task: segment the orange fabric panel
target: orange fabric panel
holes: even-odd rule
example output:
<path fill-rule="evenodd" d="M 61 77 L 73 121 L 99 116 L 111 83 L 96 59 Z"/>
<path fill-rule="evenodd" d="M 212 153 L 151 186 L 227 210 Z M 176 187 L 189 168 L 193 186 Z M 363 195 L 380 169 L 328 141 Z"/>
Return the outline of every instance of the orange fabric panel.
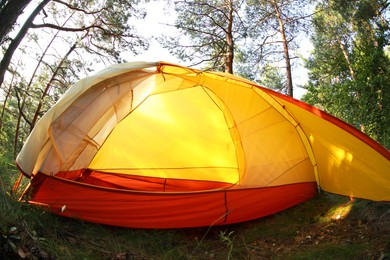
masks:
<path fill-rule="evenodd" d="M 56 177 L 65 178 L 63 179 L 72 180 L 76 180 L 78 179 L 84 174 L 85 170 L 86 169 L 77 169 L 79 170 L 68 171 L 60 172 L 56 174 Z"/>
<path fill-rule="evenodd" d="M 180 179 L 168 179 L 152 177 L 124 175 L 110 174 L 93 171 L 88 171 L 88 173 L 83 175 L 78 181 L 96 186 L 111 188 L 131 190 L 144 191 L 167 192 L 173 192 L 182 191 L 186 192 L 206 190 L 219 189 L 232 186 L 230 183 L 207 181 L 182 180 Z"/>
<path fill-rule="evenodd" d="M 159 193 L 123 191 L 114 189 L 100 188 L 88 185 L 39 174 L 39 182 L 32 181 L 33 188 L 39 188 L 31 199 L 29 203 L 39 204 L 56 214 L 103 224 L 139 228 L 180 228 L 229 224 L 259 218 L 290 207 L 313 197 L 316 193 L 316 183 L 302 183 L 269 188 L 247 189 L 228 189 L 209 192 L 198 192 L 186 193 L 182 192 L 172 193 Z"/>
<path fill-rule="evenodd" d="M 227 223 L 235 223 L 262 217 L 276 213 L 299 204 L 312 198 L 317 194 L 317 186 L 315 182 L 306 182 L 304 183 L 298 183 L 286 185 L 263 188 L 248 189 L 240 190 L 229 190 L 227 193 L 228 209 L 229 213 Z"/>
<path fill-rule="evenodd" d="M 129 192 L 112 189 L 98 188 L 90 185 L 86 185 L 40 174 L 42 178 L 40 182 L 39 188 L 30 202 L 39 204 L 56 214 L 98 223 L 119 226 L 143 228 L 168 228 L 187 227 L 206 226 L 215 221 L 222 225 L 221 216 L 225 215 L 224 192 L 188 193 L 157 193 Z"/>

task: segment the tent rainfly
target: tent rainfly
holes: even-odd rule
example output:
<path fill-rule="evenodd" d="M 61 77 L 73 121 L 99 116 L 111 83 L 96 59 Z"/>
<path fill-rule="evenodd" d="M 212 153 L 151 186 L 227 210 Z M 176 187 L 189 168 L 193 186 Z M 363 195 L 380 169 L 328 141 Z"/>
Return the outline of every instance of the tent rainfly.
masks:
<path fill-rule="evenodd" d="M 138 228 L 173 228 L 221 225 L 251 220 L 275 213 L 301 203 L 315 196 L 318 188 L 331 193 L 379 201 L 390 201 L 390 152 L 364 134 L 342 121 L 312 106 L 230 74 L 202 71 L 162 62 L 136 62 L 112 66 L 73 85 L 63 96 L 41 119 L 28 138 L 16 160 L 17 165 L 23 174 L 31 179 L 24 193 L 29 203 L 39 205 L 56 214 L 104 224 Z"/>

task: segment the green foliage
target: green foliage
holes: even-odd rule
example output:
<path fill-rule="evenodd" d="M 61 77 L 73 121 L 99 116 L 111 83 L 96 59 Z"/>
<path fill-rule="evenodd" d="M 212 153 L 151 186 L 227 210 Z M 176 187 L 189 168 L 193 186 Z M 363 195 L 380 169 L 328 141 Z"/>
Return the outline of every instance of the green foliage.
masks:
<path fill-rule="evenodd" d="M 13 116 L 8 113 L 4 115 L 1 122 L 0 141 L 0 156 L 1 160 L 5 158 L 13 158 L 11 146 L 12 148 L 13 146 L 13 139 L 14 131 L 12 127 L 14 122 L 12 117 Z M 3 161 L 0 163 L 3 164 Z"/>
<path fill-rule="evenodd" d="M 228 252 L 227 259 L 231 259 L 232 255 L 232 253 L 234 245 L 233 241 L 234 237 L 232 237 L 234 232 L 235 231 L 230 231 L 228 234 L 226 229 L 225 231 L 220 231 L 219 236 L 220 241 L 223 243 L 225 243 L 228 249 Z"/>
<path fill-rule="evenodd" d="M 281 91 L 285 88 L 285 77 L 277 67 L 273 66 L 270 64 L 266 64 L 262 69 L 260 73 L 260 79 L 258 80 L 260 84 L 264 86 L 275 90 L 280 92 Z"/>
<path fill-rule="evenodd" d="M 310 80 L 306 86 L 308 92 L 303 100 L 317 106 L 349 123 L 367 134 L 385 146 L 390 147 L 390 105 L 390 69 L 390 59 L 385 52 L 389 39 L 389 22 L 386 18 L 388 14 L 383 8 L 385 3 L 374 0 L 356 2 L 327 2 L 319 4 L 313 21 L 315 33 L 311 38 L 315 49 L 306 63 L 309 73 Z"/>

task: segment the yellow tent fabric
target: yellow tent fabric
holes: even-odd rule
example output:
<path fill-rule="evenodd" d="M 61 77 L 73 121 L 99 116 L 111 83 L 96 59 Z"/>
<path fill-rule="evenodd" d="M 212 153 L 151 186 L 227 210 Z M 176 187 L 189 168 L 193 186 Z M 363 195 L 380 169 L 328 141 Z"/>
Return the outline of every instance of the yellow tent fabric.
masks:
<path fill-rule="evenodd" d="M 235 147 L 222 112 L 209 96 L 214 94 L 200 87 L 193 88 L 151 96 L 145 100 L 141 106 L 125 119 L 118 124 L 92 161 L 88 168 L 105 172 L 112 172 L 133 174 L 165 178 L 174 178 L 217 181 L 232 183 L 238 182 L 239 176 Z"/>
<path fill-rule="evenodd" d="M 375 200 L 390 201 L 390 152 L 345 123 L 321 111 L 301 102 L 264 88 L 244 79 L 224 73 L 206 72 L 161 62 L 151 63 L 139 62 L 114 65 L 75 84 L 62 98 L 40 121 L 26 142 L 16 161 L 22 172 L 29 176 L 39 173 L 49 175 L 86 168 L 102 172 L 114 172 L 120 174 L 162 178 L 224 182 L 232 184 L 238 189 L 252 187 L 268 187 L 316 181 L 323 190 L 338 194 Z"/>

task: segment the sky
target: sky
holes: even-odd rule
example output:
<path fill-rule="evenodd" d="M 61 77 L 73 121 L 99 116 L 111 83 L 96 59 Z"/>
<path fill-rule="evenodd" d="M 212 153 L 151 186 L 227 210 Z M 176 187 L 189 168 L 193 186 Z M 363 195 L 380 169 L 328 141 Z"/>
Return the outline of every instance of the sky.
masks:
<path fill-rule="evenodd" d="M 142 34 L 146 37 L 150 37 L 160 35 L 163 30 L 165 33 L 174 32 L 174 29 L 166 24 L 174 24 L 175 19 L 173 6 L 166 6 L 166 1 L 153 1 L 143 4 L 147 10 L 147 15 L 143 21 L 136 21 L 140 24 L 136 26 L 139 28 L 142 28 Z M 150 47 L 147 51 L 137 56 L 130 53 L 126 59 L 130 61 L 163 61 L 173 63 L 180 64 L 180 60 L 170 54 L 168 50 L 161 47 L 161 46 L 156 40 L 152 40 Z"/>

